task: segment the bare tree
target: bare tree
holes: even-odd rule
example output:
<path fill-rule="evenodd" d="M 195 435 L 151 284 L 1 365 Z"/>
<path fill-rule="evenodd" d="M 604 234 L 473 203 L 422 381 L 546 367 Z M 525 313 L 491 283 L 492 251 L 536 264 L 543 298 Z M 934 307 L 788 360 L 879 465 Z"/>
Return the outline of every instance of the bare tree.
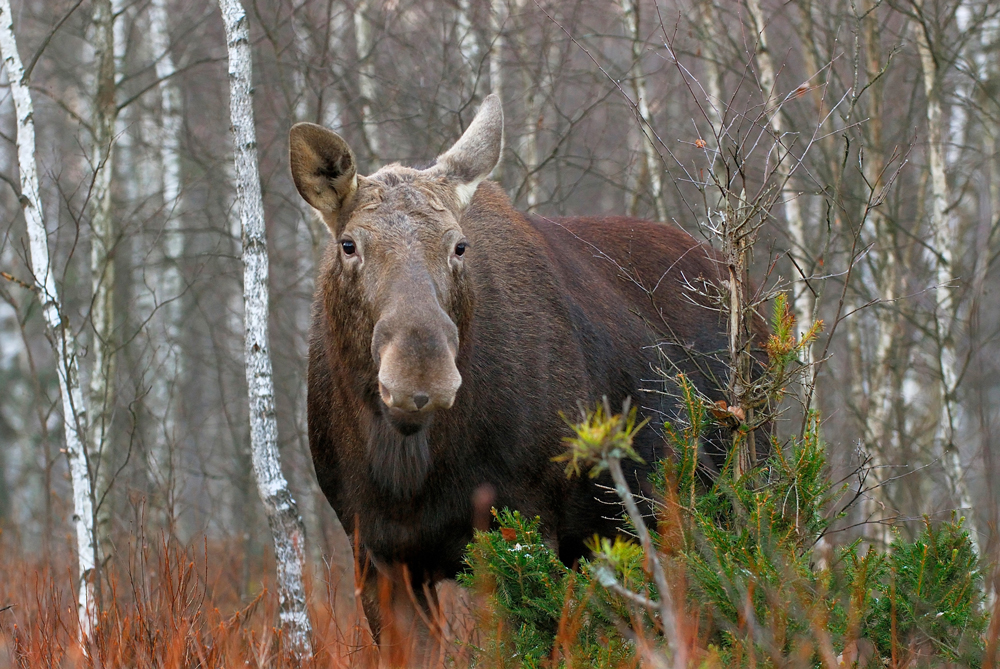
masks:
<path fill-rule="evenodd" d="M 455 27 L 460 52 L 464 67 L 468 73 L 471 96 L 475 97 L 477 87 L 480 58 L 477 36 L 473 25 L 472 8 L 469 0 L 458 0 L 455 15 Z"/>
<path fill-rule="evenodd" d="M 380 133 L 374 117 L 374 106 L 376 99 L 376 80 L 374 40 L 374 28 L 371 15 L 374 11 L 370 0 L 359 0 L 354 9 L 354 22 L 358 69 L 358 82 L 361 98 L 360 109 L 364 140 L 369 150 L 369 169 L 373 171 L 378 168 L 381 158 L 381 144 Z"/>
<path fill-rule="evenodd" d="M 96 68 L 91 119 L 92 135 L 90 158 L 93 171 L 93 179 L 89 201 L 91 232 L 90 268 L 92 283 L 91 321 L 93 328 L 93 340 L 90 348 L 93 358 L 89 384 L 89 404 L 91 411 L 88 440 L 92 449 L 96 479 L 95 488 L 98 501 L 96 528 L 101 561 L 108 559 L 113 551 L 110 537 L 111 505 L 107 493 L 113 482 L 114 473 L 110 461 L 111 444 L 108 439 L 116 401 L 115 374 L 115 359 L 116 355 L 114 294 L 116 233 L 112 205 L 112 185 L 114 174 L 115 138 L 118 115 L 116 66 L 120 62 L 115 50 L 120 43 L 116 29 L 117 8 L 111 0 L 96 0 L 94 6 L 91 43 L 94 51 Z"/>
<path fill-rule="evenodd" d="M 655 143 L 655 139 L 651 136 L 654 132 L 653 120 L 649 105 L 648 88 L 642 64 L 645 42 L 642 35 L 640 17 L 640 4 L 638 0 L 620 0 L 623 17 L 631 49 L 631 63 L 629 74 L 634 101 L 633 112 L 637 116 L 639 134 L 634 141 L 640 150 L 640 182 L 643 177 L 648 180 L 656 214 L 660 221 L 668 221 L 668 215 L 663 195 L 662 167 Z M 630 195 L 631 201 L 628 207 L 630 213 L 635 214 L 638 204 L 639 191 L 637 186 Z"/>
<path fill-rule="evenodd" d="M 250 405 L 251 450 L 258 490 L 266 512 L 274 541 L 281 623 L 296 654 L 303 658 L 311 654 L 310 626 L 303 578 L 305 531 L 295 503 L 281 469 L 277 440 L 273 378 L 268 333 L 268 255 L 257 157 L 256 134 L 252 101 L 252 59 L 246 15 L 240 0 L 220 0 L 219 4 L 224 19 L 229 57 L 230 101 L 234 148 L 237 201 L 242 227 L 244 275 L 245 359 Z"/>
<path fill-rule="evenodd" d="M 181 92 L 175 79 L 177 70 L 170 47 L 168 9 L 166 0 L 153 0 L 149 9 L 149 44 L 154 60 L 158 91 L 160 95 L 160 125 L 154 130 L 159 149 L 154 161 L 161 191 L 163 218 L 162 239 L 159 252 L 151 254 L 153 271 L 149 273 L 149 289 L 142 292 L 157 312 L 146 327 L 156 329 L 150 337 L 153 357 L 153 370 L 150 392 L 147 403 L 160 425 L 149 455 L 152 481 L 164 493 L 167 523 L 172 526 L 175 518 L 175 500 L 177 468 L 177 445 L 179 438 L 179 398 L 175 390 L 182 377 L 183 370 L 180 344 L 183 283 L 179 266 L 183 259 L 184 235 L 181 227 L 182 193 L 181 148 L 183 125 Z M 155 245 L 160 235 L 154 235 L 149 241 Z"/>
<path fill-rule="evenodd" d="M 931 256 L 936 278 L 934 325 L 934 332 L 938 346 L 938 361 L 940 373 L 940 409 L 935 438 L 943 452 L 944 468 L 954 495 L 960 506 L 970 515 L 975 510 L 967 487 L 955 437 L 956 426 L 961 423 L 962 404 L 957 399 L 959 371 L 959 361 L 953 338 L 957 329 L 957 303 L 953 295 L 959 277 L 955 271 L 955 252 L 957 244 L 957 223 L 949 212 L 950 198 L 946 172 L 945 141 L 946 132 L 941 89 L 942 76 L 931 43 L 931 26 L 925 12 L 927 5 L 925 1 L 916 5 L 921 13 L 921 21 L 915 23 L 915 36 L 921 64 L 923 85 L 927 101 L 926 113 L 931 191 L 930 230 L 933 240 Z M 977 533 L 973 531 L 971 536 L 979 553 L 979 545 Z"/>
<path fill-rule="evenodd" d="M 556 87 L 555 75 L 559 57 L 558 45 L 545 28 L 549 27 L 544 23 L 541 31 L 543 43 L 539 45 L 529 45 L 528 39 L 532 26 L 538 24 L 537 13 L 531 11 L 535 4 L 520 0 L 517 5 L 519 12 L 519 26 L 516 31 L 516 44 L 519 54 L 526 120 L 526 127 L 520 138 L 519 147 L 520 159 L 524 166 L 525 178 L 523 189 L 527 211 L 532 211 L 542 202 L 541 179 L 538 173 L 540 166 L 540 141 L 545 122 L 545 106 L 548 98 L 552 96 Z"/>
<path fill-rule="evenodd" d="M 777 89 L 776 72 L 766 33 L 766 20 L 759 0 L 747 0 L 747 8 L 756 35 L 755 44 L 755 58 L 758 68 L 758 80 L 762 94 L 763 106 L 762 113 L 768 118 L 775 140 L 773 156 L 775 179 L 781 191 L 781 200 L 796 267 L 801 280 L 794 290 L 794 309 L 800 332 L 808 330 L 814 319 L 814 301 L 807 271 L 811 263 L 809 259 L 805 221 L 801 211 L 800 194 L 793 189 L 790 177 L 796 159 L 789 149 L 795 134 L 786 133 L 782 107 L 794 91 L 783 97 Z M 813 363 L 812 347 L 807 345 L 805 364 Z M 808 389 L 809 384 L 804 384 L 804 388 Z"/>
<path fill-rule="evenodd" d="M 73 520 L 75 528 L 78 565 L 77 573 L 79 634 L 81 642 L 90 636 L 97 614 L 94 592 L 96 551 L 92 490 L 86 440 L 87 407 L 81 387 L 75 340 L 62 310 L 50 257 L 41 201 L 36 158 L 34 111 L 27 77 L 18 52 L 9 0 L 0 0 L 0 55 L 7 70 L 15 105 L 17 120 L 17 148 L 21 190 L 20 201 L 28 232 L 33 281 L 41 303 L 51 345 L 55 354 L 63 409 L 63 424 L 73 492 Z"/>

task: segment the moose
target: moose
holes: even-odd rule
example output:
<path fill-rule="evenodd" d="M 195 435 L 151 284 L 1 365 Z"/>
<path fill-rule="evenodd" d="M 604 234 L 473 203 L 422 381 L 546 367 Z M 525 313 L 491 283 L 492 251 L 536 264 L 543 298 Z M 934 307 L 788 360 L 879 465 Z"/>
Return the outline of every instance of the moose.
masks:
<path fill-rule="evenodd" d="M 630 399 L 652 423 L 637 434 L 635 446 L 645 464 L 633 463 L 625 470 L 638 491 L 645 485 L 652 463 L 668 455 L 661 429 L 679 411 L 670 376 L 681 371 L 710 399 L 720 399 L 726 377 L 724 320 L 702 292 L 689 288 L 699 281 L 719 283 L 722 275 L 718 254 L 674 225 L 622 217 L 553 218 L 517 212 L 500 186 L 486 179 L 501 158 L 504 116 L 498 96 L 489 95 L 460 139 L 424 170 L 391 163 L 368 176 L 358 174 L 355 157 L 344 138 L 321 126 L 300 122 L 290 130 L 290 168 L 297 191 L 327 224 L 332 235 L 319 269 L 309 341 L 308 438 L 319 484 L 354 542 L 355 558 L 391 582 L 394 608 L 417 600 L 426 607 L 435 582 L 454 577 L 463 567 L 463 552 L 473 536 L 477 504 L 507 507 L 540 518 L 544 538 L 568 565 L 586 554 L 585 541 L 594 535 L 613 536 L 618 530 L 605 479 L 567 478 L 556 457 L 565 451 L 566 418 L 605 397 L 613 408 Z M 360 584 L 364 610 L 377 639 L 382 626 L 376 578 Z M 718 466 L 725 454 L 706 446 L 705 463 Z"/>

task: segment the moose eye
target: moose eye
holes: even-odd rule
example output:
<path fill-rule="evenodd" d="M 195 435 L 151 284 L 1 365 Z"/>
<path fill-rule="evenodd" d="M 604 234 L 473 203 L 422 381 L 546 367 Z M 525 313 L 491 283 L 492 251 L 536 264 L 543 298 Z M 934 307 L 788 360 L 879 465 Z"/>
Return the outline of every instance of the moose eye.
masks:
<path fill-rule="evenodd" d="M 462 256 L 465 252 L 468 245 L 464 242 L 459 242 L 456 246 L 454 251 L 456 256 Z"/>
<path fill-rule="evenodd" d="M 350 240 L 343 240 L 340 242 L 343 250 L 346 255 L 353 255 L 356 250 L 356 246 L 354 242 Z"/>

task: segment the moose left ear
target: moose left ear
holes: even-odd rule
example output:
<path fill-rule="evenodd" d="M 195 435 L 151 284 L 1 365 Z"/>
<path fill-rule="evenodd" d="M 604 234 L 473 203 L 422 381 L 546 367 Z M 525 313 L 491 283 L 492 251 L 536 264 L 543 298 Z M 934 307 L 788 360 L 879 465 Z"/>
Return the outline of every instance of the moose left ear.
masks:
<path fill-rule="evenodd" d="M 495 93 L 486 97 L 471 124 L 457 142 L 447 151 L 437 158 L 436 164 L 427 171 L 442 174 L 457 182 L 456 193 L 463 209 L 469 204 L 479 184 L 496 166 L 499 161 L 503 144 L 503 112 L 499 97 Z"/>
<path fill-rule="evenodd" d="M 297 190 L 308 203 L 326 217 L 335 216 L 357 189 L 358 180 L 354 155 L 347 143 L 337 134 L 321 126 L 310 123 L 299 123 L 291 128 L 289 135 L 289 156 L 291 173 Z"/>

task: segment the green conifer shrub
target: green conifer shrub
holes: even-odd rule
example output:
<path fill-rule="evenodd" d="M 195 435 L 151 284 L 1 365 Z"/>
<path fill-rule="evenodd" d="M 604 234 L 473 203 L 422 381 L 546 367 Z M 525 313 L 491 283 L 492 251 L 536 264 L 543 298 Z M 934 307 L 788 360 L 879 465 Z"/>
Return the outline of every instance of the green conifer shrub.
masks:
<path fill-rule="evenodd" d="M 810 666 L 936 666 L 945 661 L 968 667 L 981 667 L 986 619 L 979 562 L 960 519 L 935 525 L 926 519 L 923 531 L 911 542 L 898 533 L 888 552 L 864 549 L 860 540 L 841 548 L 828 566 L 818 568 L 813 549 L 835 518 L 846 511 L 843 500 L 848 487 L 834 488 L 829 479 L 818 413 L 810 413 L 801 435 L 782 443 L 770 435 L 770 455 L 747 471 L 738 472 L 736 452 L 752 430 L 732 408 L 706 402 L 682 375 L 677 378 L 683 420 L 665 427 L 665 437 L 676 457 L 659 463 L 651 479 L 655 493 L 655 519 L 622 512 L 624 531 L 642 537 L 639 525 L 649 526 L 649 552 L 630 540 L 594 537 L 591 556 L 576 572 L 568 569 L 542 540 L 537 519 L 524 519 L 517 511 L 496 511 L 497 530 L 478 533 L 469 548 L 464 585 L 487 592 L 488 608 L 503 624 L 488 626 L 483 657 L 501 658 L 497 666 L 623 666 L 654 653 L 666 661 L 682 652 L 688 666 L 751 667 Z M 633 409 L 614 416 L 607 406 L 599 406 L 574 424 L 565 458 L 569 475 L 620 469 L 620 460 L 635 456 L 631 439 L 640 428 Z M 819 326 L 796 340 L 786 300 L 775 299 L 772 335 L 765 347 L 769 362 L 761 383 L 767 403 L 779 405 L 798 353 Z M 698 473 L 698 448 L 707 430 L 730 429 L 734 443 L 729 461 L 708 487 Z M 670 592 L 661 593 L 654 578 L 657 567 L 666 574 Z M 668 596 L 667 614 L 661 594 Z"/>

